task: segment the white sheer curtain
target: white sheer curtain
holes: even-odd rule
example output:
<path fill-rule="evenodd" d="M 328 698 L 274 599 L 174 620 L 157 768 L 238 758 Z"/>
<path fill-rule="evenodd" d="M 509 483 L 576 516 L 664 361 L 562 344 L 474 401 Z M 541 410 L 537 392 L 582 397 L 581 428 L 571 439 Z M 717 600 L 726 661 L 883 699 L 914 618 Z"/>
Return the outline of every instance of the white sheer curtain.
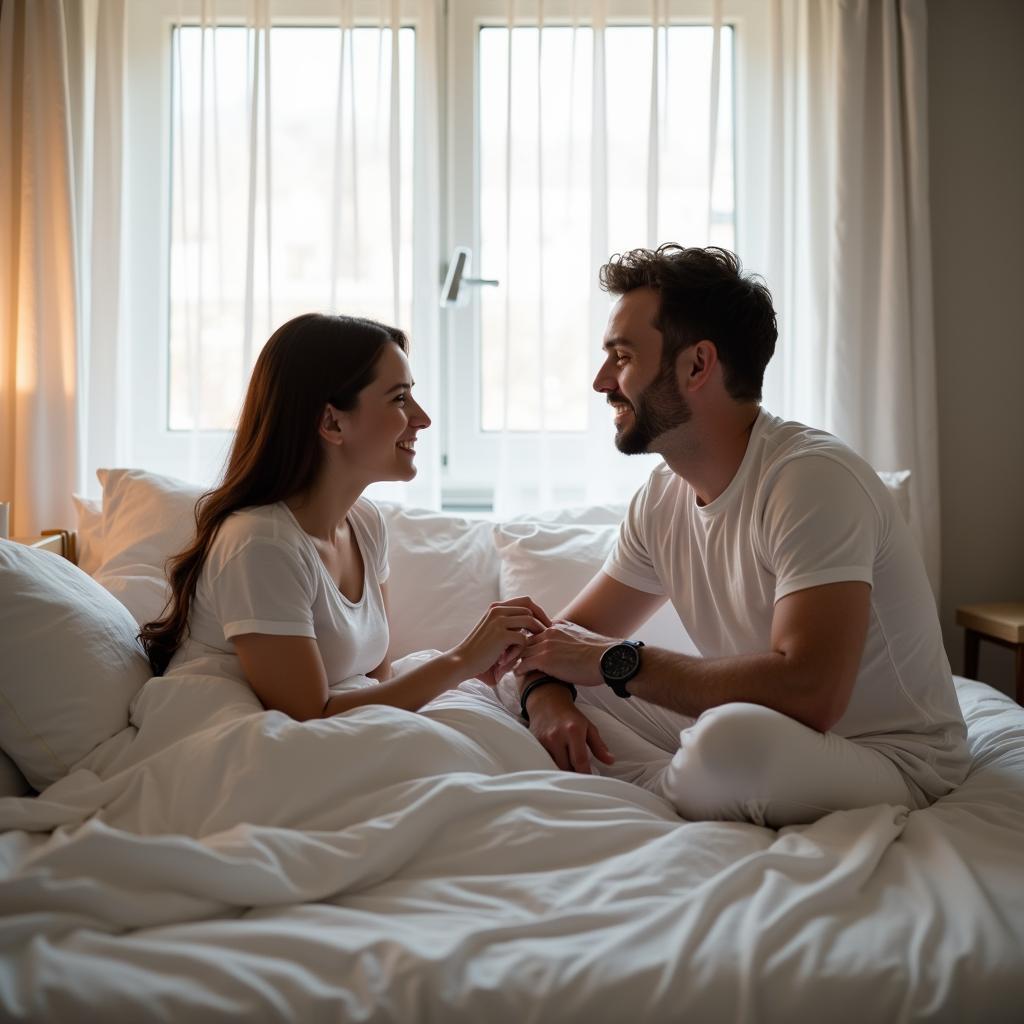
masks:
<path fill-rule="evenodd" d="M 775 412 L 833 431 L 880 470 L 911 469 L 910 515 L 934 589 L 938 591 L 940 538 L 935 354 L 932 311 L 927 149 L 926 9 L 923 0 L 820 4 L 806 0 L 771 0 L 772 69 L 762 150 L 769 172 L 749 208 L 760 219 L 740 252 L 748 264 L 765 275 L 775 294 L 780 315 L 780 344 L 766 376 L 765 403 Z"/>
<path fill-rule="evenodd" d="M 244 22 L 239 24 L 237 4 L 178 0 L 177 30 L 171 56 L 173 160 L 171 183 L 169 428 L 191 436 L 183 475 L 206 483 L 218 467 L 254 361 L 264 341 L 282 322 L 308 310 L 370 316 L 402 327 L 410 336 L 419 397 L 428 408 L 437 409 L 438 320 L 433 285 L 438 247 L 436 23 L 434 4 L 422 4 L 408 17 L 397 0 L 358 5 L 340 0 L 331 23 L 318 16 L 295 24 L 312 6 L 301 2 L 255 0 L 243 6 Z M 419 449 L 420 474 L 411 485 L 377 486 L 375 495 L 437 505 L 439 497 L 436 443 L 428 431 Z"/>
<path fill-rule="evenodd" d="M 691 245 L 720 244 L 736 249 L 747 268 L 763 274 L 775 296 L 780 318 L 780 344 L 766 376 L 765 405 L 773 412 L 833 431 L 880 470 L 911 469 L 911 518 L 934 586 L 938 586 L 939 536 L 936 403 L 928 211 L 925 6 L 923 0 L 860 1 L 774 0 L 749 8 L 736 32 L 747 33 L 743 63 L 733 74 L 727 8 L 718 0 L 708 6 L 705 35 L 683 60 L 671 0 L 651 0 L 647 47 L 633 48 L 631 108 L 616 106 L 630 87 L 615 70 L 625 35 L 607 16 L 606 0 L 575 7 L 573 52 L 551 57 L 575 70 L 567 84 L 545 65 L 545 39 L 558 40 L 545 26 L 544 8 L 509 0 L 506 35 L 507 87 L 487 115 L 504 124 L 503 226 L 488 226 L 484 208 L 484 264 L 499 268 L 504 294 L 482 297 L 484 335 L 500 339 L 504 364 L 500 387 L 491 393 L 501 442 L 496 507 L 502 515 L 559 503 L 567 494 L 584 501 L 624 500 L 645 477 L 651 460 L 618 456 L 601 399 L 591 395 L 571 450 L 556 421 L 562 384 L 545 366 L 571 376 L 563 350 L 580 345 L 594 361 L 610 303 L 597 287 L 597 269 L 613 251 L 668 241 Z M 569 174 L 553 147 L 539 142 L 558 119 L 572 154 Z M 731 136 L 732 81 L 739 81 L 736 149 Z M 524 337 L 539 337 L 535 365 L 523 357 Z M 575 303 L 578 323 L 558 322 L 558 307 Z M 571 212 L 582 200 L 589 217 L 583 228 L 571 224 Z M 582 490 L 565 486 L 579 465 L 587 467 Z M 629 160 L 632 187 L 624 191 L 618 179 L 623 159 Z M 532 420 L 523 413 L 531 389 L 541 396 Z M 739 207 L 734 219 L 730 201 L 735 186 Z M 559 250 L 557 238 L 568 235 L 569 247 Z M 488 320 L 488 303 L 502 308 Z M 488 236 L 501 239 L 488 253 Z M 582 103 L 588 130 L 580 129 Z"/>
<path fill-rule="evenodd" d="M 12 500 L 19 533 L 70 520 L 69 496 L 101 464 L 133 459 L 168 471 L 207 476 L 211 409 L 235 409 L 257 349 L 275 324 L 309 307 L 372 314 L 409 328 L 421 398 L 440 417 L 436 294 L 438 239 L 438 3 L 383 0 L 371 12 L 342 0 L 335 9 L 330 59 L 307 60 L 301 77 L 286 75 L 288 41 L 267 25 L 303 5 L 280 0 L 161 0 L 125 7 L 124 0 L 4 0 L 0 9 L 0 111 L 6 144 L 0 152 L 0 500 Z M 609 301 L 596 287 L 596 271 L 613 251 L 670 240 L 735 247 L 748 267 L 765 274 L 780 311 L 780 346 L 766 378 L 765 403 L 772 411 L 834 431 L 880 469 L 912 469 L 911 513 L 934 585 L 938 582 L 939 514 L 927 176 L 925 2 L 768 0 L 736 28 L 767 42 L 767 58 L 733 64 L 728 1 L 711 3 L 697 34 L 673 19 L 673 0 L 653 0 L 647 24 L 625 29 L 607 14 L 606 0 L 575 3 L 569 23 L 549 21 L 544 7 L 509 0 L 504 36 L 487 60 L 511 56 L 483 121 L 499 125 L 482 162 L 483 265 L 507 286 L 480 298 L 495 377 L 483 411 L 500 435 L 498 510 L 505 513 L 564 501 L 623 501 L 647 474 L 650 460 L 618 456 L 603 400 L 588 391 Z M 143 254 L 126 195 L 154 207 L 166 199 L 128 174 L 142 90 L 129 86 L 125 22 L 153 9 L 187 25 L 174 59 L 199 54 L 178 83 L 172 248 L 171 405 L 177 461 L 152 462 L 139 425 L 157 421 L 159 387 L 139 389 L 139 364 L 160 363 L 160 350 L 144 348 L 160 331 L 130 319 L 126 307 L 157 313 L 163 297 L 142 285 L 141 261 L 168 244 L 158 230 L 141 233 L 153 250 Z M 425 432 L 416 484 L 391 494 L 421 504 L 438 505 L 439 464 L 436 430 Z M 312 133 L 288 119 L 302 106 L 286 90 L 315 74 L 318 129 Z M 296 185 L 321 213 L 311 230 L 298 222 L 287 190 Z M 759 99 L 738 112 L 736 148 L 730 135 L 733 81 Z M 412 65 L 404 55 L 400 24 L 415 30 Z M 321 149 L 311 156 L 299 147 L 312 135 Z M 242 71 L 228 74 L 232 44 Z"/>
<path fill-rule="evenodd" d="M 509 0 L 502 50 L 487 53 L 487 59 L 504 61 L 505 83 L 485 117 L 503 124 L 504 139 L 490 140 L 486 124 L 481 128 L 484 150 L 501 150 L 503 167 L 483 153 L 483 264 L 501 268 L 502 289 L 482 297 L 483 335 L 500 353 L 500 385 L 483 394 L 499 437 L 494 511 L 504 516 L 564 503 L 625 502 L 657 462 L 655 456 L 625 457 L 616 452 L 607 404 L 590 389 L 611 301 L 597 286 L 597 271 L 613 252 L 666 241 L 734 246 L 730 46 L 723 75 L 721 2 L 712 3 L 708 25 L 670 24 L 670 3 L 653 0 L 647 24 L 609 22 L 606 0 L 574 5 L 570 29 L 559 18 L 547 23 L 544 4 L 519 4 Z M 500 196 L 501 222 L 486 205 Z"/>

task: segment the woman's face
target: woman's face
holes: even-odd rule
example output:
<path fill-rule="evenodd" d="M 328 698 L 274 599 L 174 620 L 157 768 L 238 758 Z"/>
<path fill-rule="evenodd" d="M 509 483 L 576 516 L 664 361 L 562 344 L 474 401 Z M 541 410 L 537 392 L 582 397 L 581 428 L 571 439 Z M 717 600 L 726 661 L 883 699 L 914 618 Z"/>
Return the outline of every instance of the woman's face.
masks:
<path fill-rule="evenodd" d="M 349 465 L 369 482 L 392 480 L 410 481 L 416 474 L 415 447 L 417 433 L 431 424 L 430 418 L 412 397 L 413 380 L 407 356 L 396 344 L 388 343 L 380 356 L 374 381 L 359 393 L 355 409 L 347 412 L 336 411 L 335 415 L 341 428 L 341 449 Z"/>

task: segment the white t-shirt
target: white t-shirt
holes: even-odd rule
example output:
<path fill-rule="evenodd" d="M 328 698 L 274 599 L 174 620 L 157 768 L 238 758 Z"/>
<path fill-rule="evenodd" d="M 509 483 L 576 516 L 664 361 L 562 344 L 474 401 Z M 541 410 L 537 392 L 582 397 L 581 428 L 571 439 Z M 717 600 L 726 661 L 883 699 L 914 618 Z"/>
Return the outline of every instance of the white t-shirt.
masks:
<path fill-rule="evenodd" d="M 206 674 L 245 680 L 232 638 L 247 633 L 315 638 L 331 687 L 366 675 L 380 664 L 388 650 L 389 633 L 380 585 L 387 580 L 389 570 L 386 526 L 377 507 L 367 499 L 360 497 L 347 516 L 365 565 L 361 598 L 350 602 L 333 581 L 311 540 L 284 503 L 243 509 L 228 517 L 217 532 L 202 569 L 190 611 L 188 636 L 173 658 L 166 674 Z"/>
<path fill-rule="evenodd" d="M 759 412 L 741 465 L 724 493 L 703 507 L 689 484 L 661 463 L 632 501 L 617 542 L 603 569 L 613 578 L 640 591 L 668 596 L 700 654 L 710 658 L 768 652 L 775 601 L 798 590 L 841 581 L 864 581 L 871 586 L 871 617 L 862 660 L 849 706 L 832 731 L 883 751 L 929 799 L 937 798 L 962 781 L 968 766 L 965 728 L 944 649 L 932 591 L 912 537 L 890 493 L 867 463 L 829 434 Z"/>

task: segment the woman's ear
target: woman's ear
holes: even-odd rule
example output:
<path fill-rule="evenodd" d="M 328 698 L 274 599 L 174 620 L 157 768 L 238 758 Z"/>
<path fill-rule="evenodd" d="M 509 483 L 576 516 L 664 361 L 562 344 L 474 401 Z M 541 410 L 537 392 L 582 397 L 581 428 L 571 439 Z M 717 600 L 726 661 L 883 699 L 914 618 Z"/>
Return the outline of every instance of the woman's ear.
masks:
<path fill-rule="evenodd" d="M 321 438 L 332 445 L 341 445 L 343 441 L 342 422 L 343 414 L 328 403 L 322 412 L 318 432 Z"/>

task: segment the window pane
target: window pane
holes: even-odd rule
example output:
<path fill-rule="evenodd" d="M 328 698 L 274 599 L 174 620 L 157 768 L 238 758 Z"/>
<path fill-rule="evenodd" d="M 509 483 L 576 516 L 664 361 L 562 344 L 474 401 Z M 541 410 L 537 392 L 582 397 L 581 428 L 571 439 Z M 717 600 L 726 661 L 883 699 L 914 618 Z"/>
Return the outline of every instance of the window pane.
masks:
<path fill-rule="evenodd" d="M 340 28 L 282 27 L 271 29 L 269 162 L 266 154 L 267 118 L 261 103 L 256 118 L 255 197 L 250 197 L 253 68 L 257 35 L 242 26 L 206 30 L 186 25 L 176 30 L 173 62 L 170 332 L 169 345 L 169 429 L 232 429 L 252 363 L 271 330 L 296 314 L 310 311 L 341 312 L 395 321 L 392 256 L 390 119 L 391 33 L 388 29 L 356 28 L 343 41 Z M 412 289 L 412 198 L 414 29 L 399 30 L 400 222 L 398 323 L 410 328 Z M 251 352 L 245 352 L 247 278 L 251 278 L 253 304 Z M 267 162 L 271 215 L 267 229 Z M 262 48 L 258 55 L 261 77 L 265 68 Z"/>
<path fill-rule="evenodd" d="M 589 28 L 544 27 L 540 48 L 536 27 L 512 30 L 511 155 L 508 150 L 508 29 L 482 28 L 479 35 L 480 71 L 481 262 L 478 268 L 486 276 L 503 276 L 501 289 L 484 289 L 481 295 L 481 429 L 585 430 L 592 349 L 600 340 L 589 337 L 588 311 L 598 269 L 590 264 L 592 210 L 591 161 L 593 35 Z M 710 98 L 713 29 L 703 26 L 676 26 L 660 30 L 658 241 L 734 246 L 732 31 L 722 30 L 717 152 L 709 231 L 707 190 Z M 648 27 L 609 27 L 605 33 L 609 254 L 648 244 L 647 192 L 653 31 Z M 504 405 L 506 376 L 510 395 L 506 424 Z M 543 239 L 539 234 L 543 202 Z M 538 83 L 542 104 L 538 114 Z"/>

